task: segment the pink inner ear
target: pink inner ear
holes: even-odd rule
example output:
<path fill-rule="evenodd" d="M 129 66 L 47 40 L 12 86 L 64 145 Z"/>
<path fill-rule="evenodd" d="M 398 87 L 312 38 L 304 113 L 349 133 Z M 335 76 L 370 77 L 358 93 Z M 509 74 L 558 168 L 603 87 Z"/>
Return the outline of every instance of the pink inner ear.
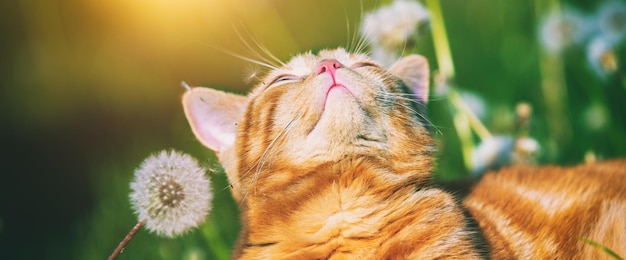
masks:
<path fill-rule="evenodd" d="M 403 81 L 410 89 L 416 97 L 419 100 L 425 104 L 428 102 L 430 73 L 428 62 L 424 57 L 417 55 L 409 55 L 411 56 L 404 57 L 391 67 L 390 72 Z"/>
<path fill-rule="evenodd" d="M 416 95 L 417 99 L 421 101 L 423 104 L 427 104 L 428 100 L 429 90 L 429 84 L 423 84 L 423 82 L 417 82 L 409 86 L 414 94 Z"/>
<path fill-rule="evenodd" d="M 193 88 L 185 93 L 182 100 L 185 113 L 194 134 L 199 141 L 207 147 L 218 153 L 234 144 L 236 136 L 236 124 L 242 117 L 246 101 L 245 97 L 207 88 Z"/>

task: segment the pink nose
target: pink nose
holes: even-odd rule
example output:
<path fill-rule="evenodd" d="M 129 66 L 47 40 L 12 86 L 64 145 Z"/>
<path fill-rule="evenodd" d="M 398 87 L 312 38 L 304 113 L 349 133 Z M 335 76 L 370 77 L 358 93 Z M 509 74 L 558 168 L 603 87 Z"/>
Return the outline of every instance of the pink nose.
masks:
<path fill-rule="evenodd" d="M 335 59 L 329 59 L 321 62 L 319 64 L 317 68 L 316 72 L 318 75 L 322 73 L 328 72 L 334 75 L 336 70 L 343 67 L 343 66 L 340 62 Z"/>

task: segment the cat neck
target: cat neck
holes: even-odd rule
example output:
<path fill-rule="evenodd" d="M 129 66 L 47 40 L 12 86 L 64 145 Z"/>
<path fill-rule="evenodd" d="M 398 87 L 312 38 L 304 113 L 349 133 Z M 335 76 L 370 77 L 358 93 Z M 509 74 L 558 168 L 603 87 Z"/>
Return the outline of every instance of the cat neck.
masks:
<path fill-rule="evenodd" d="M 244 229 L 240 237 L 239 253 L 249 252 L 254 255 L 273 255 L 268 252 L 290 252 L 284 248 L 305 248 L 309 245 L 314 245 L 320 249 L 311 251 L 320 253 L 316 257 L 325 258 L 331 252 L 363 247 L 360 243 L 365 240 L 375 243 L 383 243 L 384 237 L 379 237 L 382 230 L 386 233 L 406 232 L 435 218 L 454 218 L 454 223 L 443 224 L 448 228 L 463 229 L 464 222 L 454 199 L 448 194 L 432 186 L 428 171 L 415 170 L 403 172 L 394 172 L 392 166 L 382 164 L 374 158 L 363 157 L 356 159 L 346 159 L 339 162 L 320 165 L 308 171 L 295 173 L 287 169 L 277 169 L 272 172 L 271 180 L 262 183 L 277 183 L 271 187 L 252 187 L 242 202 L 242 217 Z M 291 255 L 287 257 L 310 257 L 301 255 Z M 254 227 L 254 230 L 247 230 L 247 226 Z"/>
<path fill-rule="evenodd" d="M 253 205 L 259 208 L 270 208 L 274 205 L 300 205 L 306 202 L 312 194 L 332 194 L 333 198 L 345 201 L 349 198 L 358 199 L 359 195 L 365 196 L 369 193 L 377 193 L 386 192 L 391 194 L 401 192 L 411 193 L 421 188 L 431 186 L 431 167 L 416 165 L 411 166 L 375 156 L 349 156 L 337 161 L 321 163 L 311 166 L 290 164 L 283 162 L 268 164 L 265 169 L 255 173 L 244 197 L 242 203 Z M 345 194 L 352 194 L 356 195 L 345 197 Z M 293 196 L 284 196 L 289 193 Z"/>
<path fill-rule="evenodd" d="M 421 189 L 426 190 L 431 186 L 430 173 L 417 170 L 409 172 L 397 173 L 388 165 L 383 165 L 375 158 L 362 157 L 355 159 L 347 158 L 337 162 L 322 164 L 310 169 L 284 167 L 275 169 L 271 172 L 262 172 L 258 182 L 272 185 L 252 186 L 244 197 L 242 203 L 242 219 L 246 222 L 244 226 L 256 227 L 251 231 L 246 231 L 248 239 L 245 244 L 254 245 L 276 243 L 285 240 L 285 235 L 298 233 L 305 237 L 323 242 L 339 235 L 353 238 L 374 236 L 382 226 L 375 228 L 365 226 L 375 223 L 382 225 L 377 219 L 402 212 L 392 212 L 394 208 L 412 209 L 417 202 L 415 193 Z"/>

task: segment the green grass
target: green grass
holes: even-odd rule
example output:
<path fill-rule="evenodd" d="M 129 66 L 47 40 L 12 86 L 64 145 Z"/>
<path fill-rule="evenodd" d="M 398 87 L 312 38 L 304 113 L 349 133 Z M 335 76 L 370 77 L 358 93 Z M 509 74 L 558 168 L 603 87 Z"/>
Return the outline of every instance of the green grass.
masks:
<path fill-rule="evenodd" d="M 623 260 L 625 258 L 623 258 L 616 253 L 610 249 L 604 246 L 593 241 L 583 237 L 579 237 L 580 240 L 594 247 L 595 247 L 611 256 L 612 257 L 619 260 Z"/>

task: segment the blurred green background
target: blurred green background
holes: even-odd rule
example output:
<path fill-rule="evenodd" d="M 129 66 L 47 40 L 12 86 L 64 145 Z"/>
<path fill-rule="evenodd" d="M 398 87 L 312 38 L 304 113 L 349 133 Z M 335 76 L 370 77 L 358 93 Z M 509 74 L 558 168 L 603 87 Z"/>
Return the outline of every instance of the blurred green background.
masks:
<path fill-rule="evenodd" d="M 189 153 L 217 171 L 211 174 L 215 196 L 213 211 L 205 225 L 179 239 L 160 238 L 142 229 L 129 245 L 119 259 L 210 259 L 227 258 L 238 231 L 237 208 L 231 200 L 225 179 L 211 153 L 195 140 L 185 120 L 179 100 L 184 90 L 180 86 L 180 81 L 244 93 L 251 87 L 244 79 L 259 68 L 212 48 L 216 46 L 246 55 L 246 49 L 234 29 L 249 31 L 279 58 L 286 59 L 299 52 L 347 45 L 357 29 L 362 12 L 384 4 L 378 1 L 196 0 L 55 0 L 37 1 L 0 1 L 0 145 L 2 152 L 0 159 L 0 259 L 101 259 L 106 257 L 136 222 L 128 200 L 129 186 L 134 170 L 145 157 L 161 149 L 172 148 Z M 540 1 L 473 0 L 469 1 L 441 1 L 442 9 L 456 71 L 453 85 L 481 97 L 486 112 L 481 119 L 493 133 L 512 134 L 515 104 L 524 100 L 534 107 L 530 134 L 542 147 L 539 163 L 580 164 L 590 152 L 602 160 L 626 155 L 626 82 L 623 68 L 606 77 L 599 77 L 588 65 L 584 47 L 567 49 L 561 56 L 564 82 L 567 92 L 559 104 L 546 103 L 542 90 L 541 49 L 537 35 L 545 7 L 535 5 Z M 434 96 L 429 104 L 429 115 L 441 133 L 435 136 L 440 145 L 438 174 L 452 178 L 466 174 L 451 117 L 451 110 L 445 98 Z M 437 69 L 433 40 L 429 28 L 421 28 L 412 50 L 429 58 L 433 70 Z M 568 124 L 562 126 L 568 134 L 556 137 L 549 130 L 551 105 L 562 106 Z M 561 2 L 591 15 L 603 1 L 578 0 Z M 624 62 L 624 44 L 615 48 L 619 66 Z"/>

